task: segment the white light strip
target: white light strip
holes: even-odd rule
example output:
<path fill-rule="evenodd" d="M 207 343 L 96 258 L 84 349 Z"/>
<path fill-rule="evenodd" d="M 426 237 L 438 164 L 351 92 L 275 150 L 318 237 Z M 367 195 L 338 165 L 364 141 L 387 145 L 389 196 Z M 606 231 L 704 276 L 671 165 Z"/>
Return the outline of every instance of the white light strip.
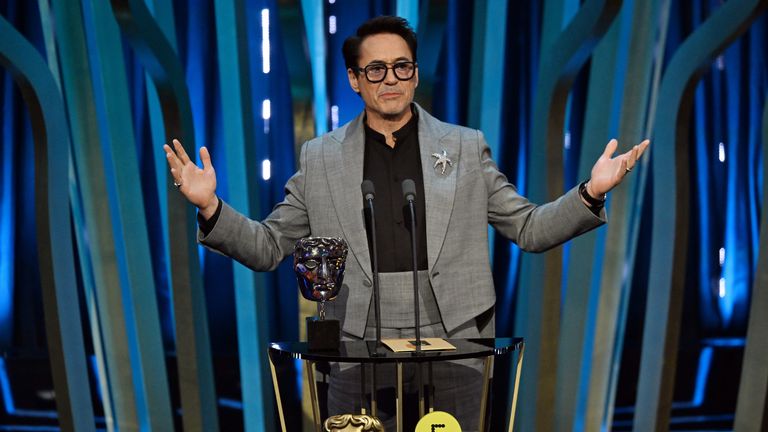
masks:
<path fill-rule="evenodd" d="M 337 29 L 336 22 L 336 16 L 334 15 L 330 15 L 329 17 L 329 21 L 328 25 L 329 29 L 329 34 L 335 34 Z"/>
<path fill-rule="evenodd" d="M 261 11 L 262 39 L 262 69 L 265 74 L 270 72 L 270 58 L 271 50 L 270 46 L 269 29 L 269 10 L 270 9 L 266 8 Z"/>
<path fill-rule="evenodd" d="M 725 64 L 724 57 L 723 55 L 719 55 L 716 59 L 716 63 L 717 69 L 722 71 L 723 70 L 725 69 Z"/>
<path fill-rule="evenodd" d="M 719 143 L 718 152 L 718 157 L 720 162 L 724 162 L 725 160 L 725 152 L 724 143 L 722 142 Z"/>
<path fill-rule="evenodd" d="M 339 125 L 339 109 L 337 105 L 332 105 L 331 108 L 331 120 L 332 126 L 331 124 L 332 130 L 333 130 L 337 129 Z"/>
<path fill-rule="evenodd" d="M 264 134 L 268 134 L 270 129 L 269 125 L 271 116 L 271 102 L 268 98 L 262 101 L 262 110 L 263 126 Z"/>
<path fill-rule="evenodd" d="M 566 132 L 564 136 L 564 147 L 567 151 L 568 150 L 571 148 L 571 134 L 570 132 Z"/>
<path fill-rule="evenodd" d="M 719 296 L 720 298 L 724 298 L 726 294 L 725 280 L 726 279 L 721 277 L 719 281 Z"/>
<path fill-rule="evenodd" d="M 720 248 L 719 251 L 719 263 L 721 267 L 724 263 L 725 259 L 725 250 L 724 248 Z"/>
<path fill-rule="evenodd" d="M 269 180 L 271 177 L 271 164 L 270 160 L 266 159 L 262 161 L 262 178 L 265 180 Z"/>

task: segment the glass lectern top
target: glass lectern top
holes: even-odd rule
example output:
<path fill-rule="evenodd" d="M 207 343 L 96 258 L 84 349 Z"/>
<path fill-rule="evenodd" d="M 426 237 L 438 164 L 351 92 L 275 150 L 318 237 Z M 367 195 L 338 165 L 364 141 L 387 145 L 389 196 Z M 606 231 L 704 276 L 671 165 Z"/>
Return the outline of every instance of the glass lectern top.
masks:
<path fill-rule="evenodd" d="M 338 351 L 321 351 L 309 350 L 307 342 L 279 342 L 271 343 L 269 351 L 271 356 L 286 357 L 297 359 L 316 361 L 350 362 L 359 363 L 427 362 L 439 360 L 454 360 L 485 357 L 506 354 L 522 348 L 524 342 L 523 338 L 489 338 L 485 339 L 447 339 L 456 348 L 455 350 L 435 351 L 423 351 L 418 354 L 411 352 L 393 352 L 385 346 L 376 347 L 376 341 L 341 341 L 341 345 Z"/>

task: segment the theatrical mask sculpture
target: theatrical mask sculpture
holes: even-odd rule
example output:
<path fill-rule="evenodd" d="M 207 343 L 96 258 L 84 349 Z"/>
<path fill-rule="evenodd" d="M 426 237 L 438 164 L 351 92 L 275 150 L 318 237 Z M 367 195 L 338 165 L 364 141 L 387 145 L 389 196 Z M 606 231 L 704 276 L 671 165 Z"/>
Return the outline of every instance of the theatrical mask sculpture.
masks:
<path fill-rule="evenodd" d="M 319 319 L 312 317 L 307 317 L 307 330 L 310 349 L 338 349 L 340 331 L 339 320 L 325 320 L 325 302 L 333 300 L 338 294 L 342 285 L 348 248 L 346 243 L 342 238 L 328 237 L 308 237 L 300 239 L 296 244 L 294 251 L 294 270 L 296 274 L 299 288 L 304 298 L 320 303 Z"/>

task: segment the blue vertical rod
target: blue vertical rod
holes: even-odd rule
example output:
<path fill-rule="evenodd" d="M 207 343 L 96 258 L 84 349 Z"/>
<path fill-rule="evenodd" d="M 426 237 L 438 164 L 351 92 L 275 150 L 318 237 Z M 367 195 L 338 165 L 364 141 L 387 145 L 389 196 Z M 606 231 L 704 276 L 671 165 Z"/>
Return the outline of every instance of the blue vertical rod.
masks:
<path fill-rule="evenodd" d="M 255 134 L 253 129 L 254 111 L 251 101 L 251 87 L 245 18 L 245 6 L 243 0 L 217 0 L 215 6 L 217 29 L 217 41 L 225 154 L 227 166 L 227 180 L 229 201 L 232 206 L 247 215 L 258 215 L 259 203 Z M 273 394 L 267 368 L 266 347 L 269 341 L 268 336 L 266 287 L 262 276 L 238 263 L 233 262 L 238 340 L 245 429 L 250 432 L 272 430 Z"/>
<path fill-rule="evenodd" d="M 139 428 L 145 430 L 169 430 L 173 424 L 165 362 L 165 355 L 162 342 L 149 244 L 133 127 L 124 56 L 113 54 L 123 50 L 119 29 L 109 4 L 100 0 L 84 0 L 86 28 L 89 33 L 91 67 L 95 81 L 94 85 L 109 202 L 126 325 Z"/>
<path fill-rule="evenodd" d="M 315 122 L 315 135 L 320 136 L 328 131 L 328 93 L 326 81 L 326 63 L 327 51 L 324 18 L 323 1 L 302 0 L 301 3 L 307 37 L 312 75 L 313 91 L 314 97 L 313 101 Z"/>
<path fill-rule="evenodd" d="M 46 334 L 57 402 L 60 427 L 66 430 L 95 431 L 95 421 L 90 397 L 89 386 L 73 256 L 74 247 L 71 235 L 68 186 L 69 150 L 69 133 L 62 97 L 45 61 L 34 47 L 4 18 L 0 16 L 0 66 L 6 68 L 17 83 L 29 111 L 35 146 L 35 201 L 39 260 Z"/>

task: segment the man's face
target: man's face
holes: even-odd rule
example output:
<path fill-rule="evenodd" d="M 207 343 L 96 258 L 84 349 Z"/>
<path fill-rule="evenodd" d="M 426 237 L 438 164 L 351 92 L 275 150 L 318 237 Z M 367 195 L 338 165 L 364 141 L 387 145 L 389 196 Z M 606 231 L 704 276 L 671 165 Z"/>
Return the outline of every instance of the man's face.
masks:
<path fill-rule="evenodd" d="M 367 80 L 364 72 L 356 72 L 350 69 L 348 71 L 348 76 L 351 87 L 361 95 L 369 115 L 377 115 L 382 118 L 398 118 L 410 108 L 418 82 L 418 69 L 415 70 L 414 76 L 410 80 L 402 81 L 395 76 L 394 71 L 389 68 L 383 81 L 376 83 L 372 83 Z M 405 40 L 396 34 L 384 33 L 366 37 L 360 45 L 360 54 L 357 65 L 362 68 L 372 64 L 385 64 L 390 67 L 397 62 L 408 61 L 413 61 L 413 56 Z"/>

